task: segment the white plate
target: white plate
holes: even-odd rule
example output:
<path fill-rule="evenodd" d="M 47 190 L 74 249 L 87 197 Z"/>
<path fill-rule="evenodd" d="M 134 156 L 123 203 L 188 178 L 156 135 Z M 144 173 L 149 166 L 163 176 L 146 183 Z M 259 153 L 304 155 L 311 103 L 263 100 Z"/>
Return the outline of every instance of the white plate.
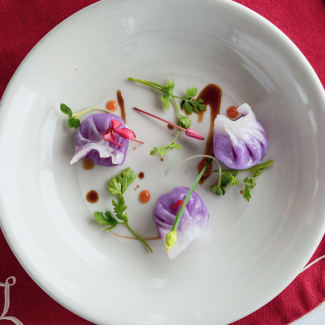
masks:
<path fill-rule="evenodd" d="M 276 28 L 260 16 L 240 5 L 229 1 L 128 1 L 113 0 L 97 3 L 75 14 L 48 34 L 31 52 L 15 74 L 2 100 L 0 120 L 0 166 L 1 222 L 6 237 L 19 260 L 35 281 L 59 302 L 76 313 L 94 322 L 104 324 L 224 324 L 240 318 L 256 310 L 283 290 L 294 278 L 310 257 L 321 238 L 324 228 L 324 174 L 325 102 L 322 87 L 310 65 L 293 44 Z M 163 163 L 148 154 L 151 146 L 167 143 L 171 136 L 166 127 L 130 110 L 135 104 L 174 119 L 174 111 L 162 112 L 157 93 L 125 81 L 130 76 L 163 82 L 173 77 L 180 92 L 190 85 L 200 88 L 212 81 L 223 88 L 222 112 L 228 105 L 249 102 L 269 135 L 270 149 L 266 157 L 275 159 L 276 165 L 260 177 L 251 203 L 243 200 L 237 190 L 231 190 L 223 197 L 215 197 L 208 190 L 208 182 L 197 190 L 205 200 L 211 215 L 209 236 L 195 243 L 172 262 L 168 259 L 160 241 L 152 241 L 155 255 L 148 255 L 139 242 L 113 237 L 92 221 L 91 212 L 108 206 L 111 200 L 104 187 L 109 177 L 120 169 L 99 167 L 87 172 L 76 166 L 69 166 L 74 140 L 59 110 L 59 102 L 65 102 L 75 110 L 94 105 L 103 105 L 107 99 L 115 98 L 115 91 L 121 88 L 126 102 L 128 123 L 146 143 L 136 150 L 130 150 L 125 166 L 146 172 L 145 178 L 134 183 L 151 190 L 152 200 L 146 205 L 140 205 L 133 187 L 127 193 L 131 223 L 144 235 L 157 234 L 151 218 L 153 204 L 158 195 L 178 185 L 190 185 L 194 179 L 196 162 L 189 163 L 168 178 L 163 175 L 166 168 L 183 157 L 204 151 L 200 143 L 183 139 L 184 151 L 170 153 Z M 101 199 L 97 205 L 87 205 L 83 195 L 92 188 L 98 189 Z M 194 127 L 206 132 L 205 125 L 194 123 Z"/>

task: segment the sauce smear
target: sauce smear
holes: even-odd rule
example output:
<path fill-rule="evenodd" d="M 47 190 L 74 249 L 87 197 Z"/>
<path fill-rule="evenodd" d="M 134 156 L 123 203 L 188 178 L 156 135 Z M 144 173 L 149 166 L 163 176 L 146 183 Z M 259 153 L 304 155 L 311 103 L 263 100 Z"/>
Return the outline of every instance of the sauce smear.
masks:
<path fill-rule="evenodd" d="M 112 100 L 111 100 L 107 102 L 106 105 L 106 109 L 113 112 L 117 110 L 118 107 L 116 101 Z"/>
<path fill-rule="evenodd" d="M 139 199 L 141 203 L 146 203 L 150 200 L 151 196 L 149 191 L 145 190 L 141 191 L 139 195 Z"/>
<path fill-rule="evenodd" d="M 86 196 L 86 200 L 90 203 L 96 203 L 98 201 L 99 197 L 98 193 L 94 190 L 92 190 L 88 192 Z"/>
<path fill-rule="evenodd" d="M 126 115 L 125 111 L 124 100 L 120 89 L 119 91 L 118 89 L 117 94 L 117 100 L 120 108 L 121 114 L 121 116 L 125 123 L 126 123 Z"/>
<path fill-rule="evenodd" d="M 212 148 L 213 140 L 213 135 L 214 121 L 217 115 L 219 114 L 220 110 L 222 91 L 220 87 L 214 84 L 209 84 L 204 88 L 203 88 L 197 97 L 203 99 L 205 105 L 210 107 L 210 123 L 209 132 L 206 144 L 205 153 L 211 155 L 213 152 Z M 205 112 L 198 112 L 198 122 L 202 122 Z"/>
<path fill-rule="evenodd" d="M 140 172 L 138 176 L 141 180 L 142 179 L 144 178 L 144 172 Z"/>
<path fill-rule="evenodd" d="M 205 150 L 205 154 L 209 155 L 213 155 L 213 136 L 214 122 L 216 117 L 219 113 L 221 104 L 222 91 L 220 87 L 214 84 L 209 84 L 204 88 L 203 88 L 197 97 L 203 99 L 205 105 L 210 107 L 210 123 L 208 136 L 206 142 Z M 203 184 L 206 179 L 211 175 L 212 169 L 212 164 L 210 164 L 200 180 L 200 184 Z M 206 163 L 208 158 L 203 158 L 198 165 L 198 173 L 202 170 Z M 198 122 L 202 122 L 205 112 L 198 112 Z"/>
<path fill-rule="evenodd" d="M 90 159 L 86 158 L 84 158 L 82 163 L 83 169 L 88 170 L 90 170 L 94 168 L 94 164 Z"/>

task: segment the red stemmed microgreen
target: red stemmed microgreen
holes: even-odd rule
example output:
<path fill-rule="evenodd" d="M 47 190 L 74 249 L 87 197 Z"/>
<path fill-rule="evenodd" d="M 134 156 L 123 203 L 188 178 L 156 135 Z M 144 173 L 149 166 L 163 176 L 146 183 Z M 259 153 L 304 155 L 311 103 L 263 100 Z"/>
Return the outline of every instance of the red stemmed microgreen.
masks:
<path fill-rule="evenodd" d="M 206 139 L 197 132 L 192 129 L 188 128 L 186 129 L 178 125 L 160 117 L 151 113 L 145 111 L 136 107 L 134 107 L 134 110 L 145 114 L 157 119 L 182 131 L 184 131 L 187 136 L 200 140 L 203 140 Z"/>

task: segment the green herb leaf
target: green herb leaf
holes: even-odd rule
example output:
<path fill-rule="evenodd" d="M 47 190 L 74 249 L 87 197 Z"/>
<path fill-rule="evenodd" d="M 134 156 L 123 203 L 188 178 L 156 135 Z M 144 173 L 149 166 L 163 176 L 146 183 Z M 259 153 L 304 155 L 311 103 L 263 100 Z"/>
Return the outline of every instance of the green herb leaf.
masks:
<path fill-rule="evenodd" d="M 74 128 L 76 129 L 80 127 L 80 120 L 76 118 L 72 117 L 70 117 L 67 122 L 68 127 L 70 128 Z"/>
<path fill-rule="evenodd" d="M 118 223 L 118 222 L 113 216 L 111 212 L 107 210 L 105 213 L 105 214 L 102 212 L 96 211 L 93 216 L 98 223 L 102 225 L 107 226 L 107 230 L 108 228 L 109 230 L 115 227 Z"/>
<path fill-rule="evenodd" d="M 218 195 L 218 196 L 223 195 L 224 195 L 226 191 L 226 187 L 230 184 L 235 185 L 239 184 L 239 181 L 237 179 L 238 171 L 223 171 L 221 177 L 221 182 L 211 187 L 210 190 Z"/>
<path fill-rule="evenodd" d="M 120 195 L 119 194 L 117 201 L 113 200 L 112 199 L 112 203 L 115 215 L 118 220 L 128 223 L 128 214 L 125 212 L 127 208 L 124 197 Z"/>
<path fill-rule="evenodd" d="M 182 147 L 182 146 L 174 141 L 173 140 L 170 144 L 163 146 L 159 147 L 155 147 L 151 150 L 150 155 L 155 155 L 159 154 L 162 159 L 166 154 L 168 150 L 177 149 L 181 149 Z"/>
<path fill-rule="evenodd" d="M 190 99 L 196 96 L 198 92 L 198 89 L 196 88 L 188 88 L 186 91 L 186 98 L 189 99 Z"/>
<path fill-rule="evenodd" d="M 127 188 L 136 178 L 137 177 L 134 171 L 130 168 L 127 168 L 123 170 L 118 174 L 110 179 L 108 183 L 108 192 L 114 195 L 123 195 L 125 192 Z"/>
<path fill-rule="evenodd" d="M 256 185 L 256 181 L 257 177 L 263 173 L 265 169 L 266 168 L 260 168 L 262 169 L 258 169 L 251 171 L 251 175 L 250 179 L 249 177 L 244 178 L 243 183 L 244 181 L 244 189 L 242 194 L 244 198 L 245 199 L 249 202 L 251 198 L 251 194 Z"/>
<path fill-rule="evenodd" d="M 164 87 L 161 90 L 163 93 L 162 97 L 161 97 L 163 105 L 166 109 L 169 109 L 170 107 L 170 98 L 173 94 L 173 91 L 175 86 L 174 81 L 168 81 Z"/>
<path fill-rule="evenodd" d="M 183 115 L 179 115 L 178 118 L 178 125 L 186 129 L 189 128 L 190 128 L 191 124 L 191 120 L 187 117 Z"/>
<path fill-rule="evenodd" d="M 68 115 L 70 117 L 72 117 L 72 113 L 73 115 L 72 111 L 66 104 L 62 103 L 60 105 L 60 109 L 62 113 Z"/>
<path fill-rule="evenodd" d="M 196 113 L 205 111 L 206 109 L 206 107 L 202 98 L 197 99 L 185 98 L 182 103 L 181 106 L 181 107 L 187 114 L 191 114 L 192 112 Z"/>

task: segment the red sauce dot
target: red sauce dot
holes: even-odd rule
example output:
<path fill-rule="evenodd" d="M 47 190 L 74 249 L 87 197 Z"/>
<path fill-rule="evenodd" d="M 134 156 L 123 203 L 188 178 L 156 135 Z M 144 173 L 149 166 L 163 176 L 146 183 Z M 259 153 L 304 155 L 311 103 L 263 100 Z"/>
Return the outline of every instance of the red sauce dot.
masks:
<path fill-rule="evenodd" d="M 151 196 L 149 191 L 145 190 L 141 191 L 139 195 L 139 199 L 141 203 L 146 203 L 150 200 Z"/>
<path fill-rule="evenodd" d="M 205 171 L 202 176 L 199 183 L 202 184 L 204 183 L 207 178 L 211 175 L 212 171 L 212 164 L 210 163 Z M 199 174 L 205 166 L 209 160 L 209 158 L 203 158 L 200 162 L 197 167 L 198 171 Z"/>
<path fill-rule="evenodd" d="M 118 107 L 116 101 L 112 100 L 111 100 L 107 102 L 106 105 L 107 110 L 112 111 L 112 112 L 116 111 Z"/>
<path fill-rule="evenodd" d="M 239 115 L 239 113 L 236 106 L 230 106 L 227 110 L 227 112 L 226 113 L 228 118 L 232 119 L 236 119 Z"/>
<path fill-rule="evenodd" d="M 138 176 L 141 180 L 142 179 L 144 178 L 144 172 L 140 172 Z"/>
<path fill-rule="evenodd" d="M 90 203 L 94 203 L 98 201 L 99 197 L 98 193 L 94 190 L 92 190 L 88 192 L 86 196 L 86 200 Z"/>
<path fill-rule="evenodd" d="M 169 130 L 173 130 L 174 128 L 174 126 L 170 124 L 167 124 L 167 126 Z"/>

